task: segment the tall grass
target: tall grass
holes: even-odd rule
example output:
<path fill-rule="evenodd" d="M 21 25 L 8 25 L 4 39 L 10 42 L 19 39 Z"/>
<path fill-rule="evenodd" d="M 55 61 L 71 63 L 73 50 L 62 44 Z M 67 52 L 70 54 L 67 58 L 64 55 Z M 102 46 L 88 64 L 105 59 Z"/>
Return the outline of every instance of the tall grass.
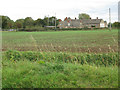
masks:
<path fill-rule="evenodd" d="M 40 60 L 47 61 L 56 62 L 56 61 L 68 63 L 68 62 L 73 63 L 79 63 L 83 65 L 83 64 L 87 64 L 92 65 L 94 64 L 98 66 L 101 65 L 107 66 L 112 65 L 118 65 L 118 53 L 110 53 L 104 54 L 106 53 L 100 54 L 84 53 L 79 54 L 75 53 L 71 53 L 55 52 L 35 52 L 29 51 L 23 52 L 12 50 L 7 51 L 5 53 L 5 57 L 7 60 L 14 61 L 18 61 L 26 59 L 32 61 Z"/>
<path fill-rule="evenodd" d="M 3 79 L 2 85 L 3 83 L 3 88 L 117 88 L 118 86 L 118 70 L 117 66 L 112 67 L 103 67 L 105 66 L 98 67 L 95 65 L 90 65 L 86 64 L 82 65 L 78 63 L 75 64 L 71 63 L 54 62 L 50 62 L 46 61 L 42 62 L 43 61 L 39 60 L 33 62 L 28 59 L 20 60 L 21 61 L 12 62 L 9 60 L 5 60 L 4 58 L 3 63 L 3 74 L 2 81 Z"/>

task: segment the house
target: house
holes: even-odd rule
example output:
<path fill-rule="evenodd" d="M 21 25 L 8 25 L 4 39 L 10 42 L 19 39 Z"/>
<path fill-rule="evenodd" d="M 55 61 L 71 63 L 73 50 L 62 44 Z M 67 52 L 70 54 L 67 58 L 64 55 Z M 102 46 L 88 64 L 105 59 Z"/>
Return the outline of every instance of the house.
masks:
<path fill-rule="evenodd" d="M 60 28 L 86 28 L 84 27 L 91 28 L 103 28 L 107 27 L 107 22 L 102 19 L 98 19 L 98 17 L 95 19 L 75 19 L 77 18 L 73 19 L 69 18 L 66 17 L 64 20 L 65 21 L 61 21 L 60 19 L 58 26 Z"/>

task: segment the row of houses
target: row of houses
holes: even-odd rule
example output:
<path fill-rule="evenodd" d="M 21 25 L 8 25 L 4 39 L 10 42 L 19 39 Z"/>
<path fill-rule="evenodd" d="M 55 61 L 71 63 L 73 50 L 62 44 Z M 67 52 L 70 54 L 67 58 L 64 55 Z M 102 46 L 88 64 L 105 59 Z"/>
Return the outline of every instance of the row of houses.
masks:
<path fill-rule="evenodd" d="M 107 22 L 102 19 L 98 19 L 98 17 L 95 19 L 90 19 L 92 18 L 88 19 L 78 19 L 74 18 L 76 19 L 67 18 L 67 17 L 63 20 L 65 21 L 61 21 L 60 19 L 58 26 L 60 28 L 103 28 L 107 27 Z"/>

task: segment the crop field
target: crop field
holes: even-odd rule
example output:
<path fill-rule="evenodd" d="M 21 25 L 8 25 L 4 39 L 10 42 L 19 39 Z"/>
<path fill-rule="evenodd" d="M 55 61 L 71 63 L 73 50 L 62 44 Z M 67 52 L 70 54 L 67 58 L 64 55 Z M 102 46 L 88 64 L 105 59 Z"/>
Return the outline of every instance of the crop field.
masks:
<path fill-rule="evenodd" d="M 97 53 L 104 52 L 109 52 L 110 48 L 113 52 L 117 52 L 118 48 L 118 30 L 109 31 L 107 30 L 98 30 L 94 31 L 71 31 L 47 32 L 3 32 L 2 35 L 2 40 L 3 38 L 2 44 L 3 48 L 1 49 L 4 51 L 11 49 L 13 50 L 26 51 L 36 51 L 51 52 L 79 52 L 77 53 L 84 52 L 93 52 Z"/>
<path fill-rule="evenodd" d="M 2 75 L 2 84 L 3 88 L 117 88 L 118 86 L 118 34 L 118 30 L 111 30 L 113 31 L 105 30 L 92 30 L 87 31 L 83 30 L 85 31 L 63 31 L 29 32 L 2 32 L 2 44 L 3 58 L 2 62 L 3 66 Z"/>

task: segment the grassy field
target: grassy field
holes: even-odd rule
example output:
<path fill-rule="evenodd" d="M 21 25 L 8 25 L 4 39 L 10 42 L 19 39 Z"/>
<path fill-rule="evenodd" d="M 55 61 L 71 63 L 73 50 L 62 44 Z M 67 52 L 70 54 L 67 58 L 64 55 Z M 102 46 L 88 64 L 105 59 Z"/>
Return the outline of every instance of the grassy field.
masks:
<path fill-rule="evenodd" d="M 3 43 L 2 42 L 3 48 L 3 62 L 2 60 L 3 67 L 2 80 L 3 88 L 117 88 L 118 86 L 118 52 L 117 54 L 118 48 L 118 30 L 114 30 L 110 31 L 106 30 L 95 30 L 91 31 L 68 31 L 46 32 L 4 32 L 2 33 Z"/>
<path fill-rule="evenodd" d="M 46 62 L 37 61 L 31 62 L 33 61 L 25 60 L 21 60 L 17 62 L 14 63 L 9 60 L 4 60 L 3 63 L 3 80 L 3 88 L 117 88 L 118 86 L 118 67 L 116 66 L 111 66 L 107 67 L 101 66 L 100 67 L 93 65 L 84 64 L 84 65 L 79 64 L 75 63 L 77 64 L 70 63 L 50 62 L 44 61 Z"/>
<path fill-rule="evenodd" d="M 94 30 L 92 31 L 67 31 L 49 32 L 4 32 L 2 33 L 3 43 L 2 41 L 3 49 L 1 50 L 5 51 L 9 49 L 17 50 L 22 51 L 35 51 L 37 50 L 45 52 L 79 52 L 87 52 L 89 47 L 90 52 L 109 52 L 109 48 L 113 49 L 115 52 L 119 49 L 117 49 L 118 45 L 118 30 L 111 30 L 113 31 L 105 30 Z"/>

